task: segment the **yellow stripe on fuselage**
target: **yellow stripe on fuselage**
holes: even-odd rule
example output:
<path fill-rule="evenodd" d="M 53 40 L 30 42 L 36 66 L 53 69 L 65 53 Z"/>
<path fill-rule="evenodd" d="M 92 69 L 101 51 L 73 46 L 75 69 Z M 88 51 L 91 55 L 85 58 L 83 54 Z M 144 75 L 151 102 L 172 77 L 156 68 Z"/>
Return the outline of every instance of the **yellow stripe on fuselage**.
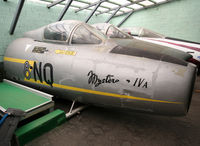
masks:
<path fill-rule="evenodd" d="M 16 59 L 17 58 L 4 57 L 4 61 L 6 61 L 18 63 L 25 64 L 25 63 L 27 60 L 30 65 L 31 66 L 33 67 L 34 61 L 32 60 Z M 30 73 L 32 70 L 30 67 L 29 69 Z M 28 76 L 29 72 L 25 73 L 27 74 L 28 77 L 29 75 Z"/>
<path fill-rule="evenodd" d="M 139 97 L 130 96 L 126 95 L 122 95 L 118 94 L 105 92 L 92 90 L 86 89 L 75 87 L 64 85 L 53 83 L 52 86 L 55 87 L 64 89 L 74 91 L 80 92 L 93 94 L 105 96 L 109 96 L 119 98 L 124 98 L 136 100 L 143 101 L 153 102 L 162 103 L 181 104 L 184 104 L 181 102 L 177 102 L 167 101 L 151 99 Z M 4 57 L 4 61 L 8 61 L 18 63 L 26 63 L 24 62 L 29 60 L 27 60 L 19 59 Z M 29 82 L 36 83 L 44 85 L 49 86 L 48 84 L 44 82 L 42 84 L 39 80 L 35 81 L 34 79 L 29 79 L 29 80 L 25 78 L 24 80 Z"/>
<path fill-rule="evenodd" d="M 17 59 L 16 58 L 4 57 L 4 61 L 15 62 L 15 63 L 19 63 L 24 64 L 27 60 L 29 62 L 32 67 L 34 62 L 35 61 L 31 60 Z"/>
<path fill-rule="evenodd" d="M 4 61 L 8 61 L 17 63 L 21 63 L 23 64 L 28 60 L 20 59 L 12 58 L 8 57 L 4 57 Z"/>
<path fill-rule="evenodd" d="M 80 92 L 88 93 L 93 94 L 105 96 L 108 96 L 120 98 L 126 98 L 135 100 L 146 101 L 152 102 L 167 103 L 178 104 L 182 104 L 182 102 L 174 102 L 159 100 L 150 99 L 139 97 L 130 96 L 117 94 L 113 93 L 104 92 L 100 91 L 96 91 L 87 89 L 80 88 L 64 85 L 62 85 L 54 83 L 53 82 L 52 86 L 55 87 L 64 89 L 69 90 Z M 25 79 L 25 81 L 32 82 L 32 83 L 36 83 L 44 85 L 47 85 L 50 86 L 44 82 L 42 84 L 39 80 L 35 81 L 34 79 L 30 79 L 30 80 Z"/>

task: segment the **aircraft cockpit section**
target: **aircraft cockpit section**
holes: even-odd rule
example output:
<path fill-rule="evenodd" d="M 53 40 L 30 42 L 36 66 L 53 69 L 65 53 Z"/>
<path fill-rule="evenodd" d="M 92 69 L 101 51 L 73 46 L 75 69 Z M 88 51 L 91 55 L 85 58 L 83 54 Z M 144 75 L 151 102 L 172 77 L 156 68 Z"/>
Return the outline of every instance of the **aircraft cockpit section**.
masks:
<path fill-rule="evenodd" d="M 165 38 L 165 36 L 161 34 L 155 32 L 141 27 L 124 27 L 126 28 L 121 28 L 122 31 L 128 33 L 132 36 L 142 37 L 153 38 Z"/>
<path fill-rule="evenodd" d="M 115 27 L 114 26 L 110 26 L 107 31 L 106 34 L 111 38 L 118 38 L 129 39 L 132 37 L 130 36 L 129 35 L 124 33 Z"/>
<path fill-rule="evenodd" d="M 66 20 L 64 21 L 53 23 L 48 25 L 32 31 L 30 31 L 24 34 L 24 37 L 28 38 L 32 38 L 35 41 L 50 43 L 58 44 L 75 45 L 92 45 L 90 44 L 96 45 L 100 44 L 108 37 L 93 27 L 87 24 L 78 22 L 79 21 L 70 21 Z"/>
<path fill-rule="evenodd" d="M 110 38 L 117 38 L 128 39 L 132 39 L 132 35 L 131 37 L 130 35 L 125 33 L 117 28 L 111 24 L 107 23 L 97 23 L 99 24 L 95 24 L 91 25 L 93 26 L 100 31 L 105 34 Z"/>
<path fill-rule="evenodd" d="M 72 35 L 71 43 L 72 45 L 75 44 L 100 44 L 102 41 L 102 39 L 101 39 L 87 28 L 83 25 L 79 25 L 75 30 L 73 34 Z"/>
<path fill-rule="evenodd" d="M 68 25 L 60 23 L 55 23 L 57 24 L 49 25 L 46 27 L 45 26 L 44 33 L 44 40 L 54 41 L 58 41 L 65 42 L 68 40 L 69 36 L 70 25 Z"/>

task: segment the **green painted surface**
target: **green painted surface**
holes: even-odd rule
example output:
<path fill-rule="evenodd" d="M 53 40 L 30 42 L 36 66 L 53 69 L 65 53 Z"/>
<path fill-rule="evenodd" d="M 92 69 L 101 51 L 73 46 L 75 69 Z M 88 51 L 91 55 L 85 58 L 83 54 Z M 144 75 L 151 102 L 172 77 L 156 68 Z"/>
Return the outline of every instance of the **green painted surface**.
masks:
<path fill-rule="evenodd" d="M 20 88 L 9 84 L 10 83 L 2 82 L 0 84 L 0 107 L 1 105 L 4 109 L 11 108 L 15 108 L 20 109 L 24 111 L 39 105 L 48 101 L 50 101 L 51 100 L 38 95 L 26 90 Z"/>
<path fill-rule="evenodd" d="M 0 61 L 2 61 L 6 49 L 11 42 L 17 38 L 22 37 L 24 32 L 39 28 L 40 27 L 57 21 L 58 18 L 64 7 L 59 6 L 55 6 L 49 9 L 46 7 L 48 3 L 42 3 L 34 2 L 29 0 L 25 0 L 24 6 L 21 12 L 15 31 L 13 35 L 9 35 L 9 29 L 15 13 L 17 5 L 19 0 L 7 0 L 9 1 L 5 2 L 2 0 L 0 0 Z M 71 20 L 71 19 L 83 21 L 87 18 L 91 11 L 85 10 L 75 13 L 75 9 L 69 8 L 64 17 L 63 20 Z M 90 19 L 88 23 L 91 24 L 95 23 L 104 22 L 107 18 L 108 15 L 104 14 L 106 15 L 101 15 L 97 16 L 93 15 L 91 19 Z"/>
<path fill-rule="evenodd" d="M 147 9 L 133 13 L 128 19 L 121 27 L 129 26 L 142 27 L 146 28 L 165 35 L 171 37 L 172 37 L 189 40 L 193 41 L 200 42 L 200 0 L 176 0 L 156 7 Z M 111 20 L 111 23 L 116 25 L 120 23 L 121 21 L 125 16 L 120 16 L 122 17 L 115 18 Z"/>
<path fill-rule="evenodd" d="M 15 134 L 18 140 L 20 145 L 23 145 L 29 142 L 35 138 L 38 137 L 48 131 L 65 122 L 66 121 L 66 117 L 64 111 L 58 109 L 40 118 L 25 125 L 19 128 L 15 131 Z"/>

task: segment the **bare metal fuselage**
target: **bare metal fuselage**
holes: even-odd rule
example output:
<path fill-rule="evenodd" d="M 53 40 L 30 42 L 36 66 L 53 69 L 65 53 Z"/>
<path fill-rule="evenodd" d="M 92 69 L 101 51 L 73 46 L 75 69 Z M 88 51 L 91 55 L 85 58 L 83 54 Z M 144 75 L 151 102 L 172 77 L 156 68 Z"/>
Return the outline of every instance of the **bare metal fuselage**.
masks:
<path fill-rule="evenodd" d="M 116 46 L 115 41 L 109 40 L 97 45 L 68 45 L 56 44 L 45 42 L 39 42 L 29 38 L 20 38 L 11 43 L 6 51 L 4 59 L 4 66 L 7 78 L 16 80 L 22 83 L 37 87 L 48 92 L 58 94 L 67 99 L 72 100 L 77 100 L 84 103 L 91 103 L 97 105 L 104 106 L 125 108 L 156 113 L 172 115 L 185 115 L 187 112 L 192 94 L 192 91 L 195 78 L 195 71 L 196 69 L 192 64 L 188 63 L 183 64 L 170 62 L 142 57 L 114 53 L 110 53 L 110 50 Z"/>

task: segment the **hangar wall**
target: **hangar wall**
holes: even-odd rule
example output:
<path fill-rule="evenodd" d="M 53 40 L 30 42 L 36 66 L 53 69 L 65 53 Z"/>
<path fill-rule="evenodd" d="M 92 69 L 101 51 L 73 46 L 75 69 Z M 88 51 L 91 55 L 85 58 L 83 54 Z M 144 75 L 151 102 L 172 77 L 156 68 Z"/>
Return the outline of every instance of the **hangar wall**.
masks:
<path fill-rule="evenodd" d="M 9 35 L 9 32 L 10 26 L 14 16 L 18 2 L 18 0 L 8 0 L 6 3 L 2 0 L 0 2 L 0 61 L 4 60 L 3 59 L 3 56 L 8 45 L 11 41 L 19 37 L 23 36 L 23 33 L 30 30 L 35 29 L 53 22 L 57 21 L 58 18 L 63 8 L 64 7 L 57 6 L 53 7 L 50 9 L 46 8 L 46 4 L 37 3 L 35 2 L 26 0 L 17 24 L 15 31 L 13 35 Z M 63 19 L 72 19 L 84 21 L 88 16 L 91 12 L 86 10 L 75 13 L 74 14 L 74 9 L 70 8 L 65 15 Z M 93 15 L 93 16 L 89 21 L 89 23 L 93 23 L 104 22 L 105 20 L 105 15 L 101 15 L 97 16 Z"/>
<path fill-rule="evenodd" d="M 176 1 L 170 2 L 159 6 L 157 7 L 151 8 L 133 13 L 121 26 L 122 27 L 129 26 L 142 27 L 147 28 L 156 32 L 158 32 L 167 36 L 172 37 L 189 40 L 197 42 L 200 42 L 200 0 L 178 0 Z M 126 16 L 124 16 L 117 18 L 113 18 L 110 23 L 117 25 Z"/>

